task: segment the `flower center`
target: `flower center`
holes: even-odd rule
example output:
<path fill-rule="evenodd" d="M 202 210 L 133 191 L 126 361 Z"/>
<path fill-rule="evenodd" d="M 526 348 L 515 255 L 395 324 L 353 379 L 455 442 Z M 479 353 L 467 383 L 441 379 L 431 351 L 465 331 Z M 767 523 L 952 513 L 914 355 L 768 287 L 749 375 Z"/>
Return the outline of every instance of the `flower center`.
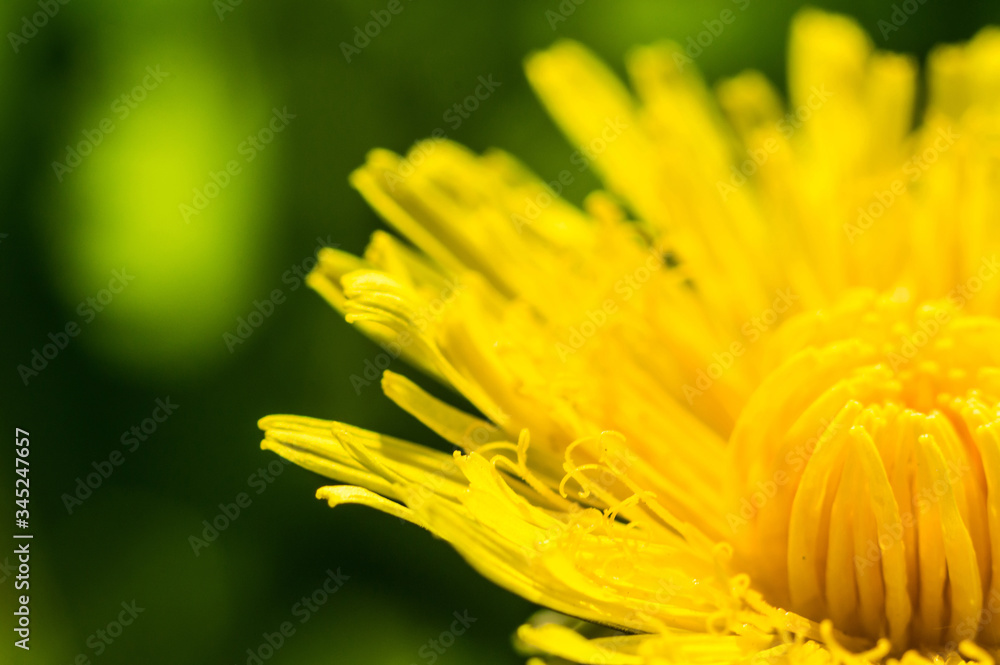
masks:
<path fill-rule="evenodd" d="M 844 634 L 875 639 L 888 636 L 896 653 L 910 647 L 954 649 L 963 639 L 996 646 L 1000 639 L 1000 505 L 1000 319 L 965 315 L 961 299 L 913 305 L 903 289 L 892 297 L 856 293 L 833 309 L 790 320 L 773 340 L 770 356 L 784 359 L 753 394 L 731 436 L 738 482 L 728 519 L 741 560 L 762 592 L 775 604 L 817 621 L 828 619 Z"/>

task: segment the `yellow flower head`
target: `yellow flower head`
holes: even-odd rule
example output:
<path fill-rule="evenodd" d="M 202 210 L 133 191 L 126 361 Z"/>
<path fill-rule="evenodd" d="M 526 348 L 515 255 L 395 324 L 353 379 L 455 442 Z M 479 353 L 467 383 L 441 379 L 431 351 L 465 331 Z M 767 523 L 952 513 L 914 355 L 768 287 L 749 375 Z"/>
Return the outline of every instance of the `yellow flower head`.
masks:
<path fill-rule="evenodd" d="M 916 113 L 916 65 L 907 57 L 875 51 L 862 29 L 846 18 L 808 11 L 798 17 L 791 32 L 788 104 L 758 73 L 747 72 L 708 90 L 679 46 L 668 43 L 636 50 L 627 61 L 633 94 L 579 44 L 561 43 L 528 59 L 527 77 L 578 148 L 574 163 L 593 165 L 607 185 L 576 208 L 505 153 L 478 155 L 441 139 L 420 143 L 405 157 L 376 149 L 350 182 L 412 246 L 377 232 L 363 258 L 325 249 L 308 283 L 366 334 L 470 400 L 481 416 L 445 404 L 397 373 L 384 373 L 385 395 L 461 450 L 451 455 L 335 422 L 291 416 L 264 417 L 265 448 L 347 485 L 324 486 L 317 495 L 332 504 L 359 503 L 404 518 L 449 541 L 483 576 L 582 625 L 545 612 L 517 632 L 522 648 L 543 658 L 606 664 L 700 663 L 993 662 L 990 649 L 1000 646 L 1000 217 L 1000 30 L 986 29 L 967 45 L 940 47 L 930 56 L 926 101 Z"/>

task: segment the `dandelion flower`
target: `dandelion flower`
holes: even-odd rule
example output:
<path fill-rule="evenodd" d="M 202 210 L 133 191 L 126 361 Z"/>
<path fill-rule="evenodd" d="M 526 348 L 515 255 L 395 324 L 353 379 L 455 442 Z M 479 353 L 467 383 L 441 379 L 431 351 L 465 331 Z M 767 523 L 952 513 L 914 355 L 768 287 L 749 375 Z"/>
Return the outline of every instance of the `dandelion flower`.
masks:
<path fill-rule="evenodd" d="M 399 374 L 385 371 L 381 387 L 389 398 L 458 449 L 451 455 L 337 422 L 279 415 L 262 419 L 263 447 L 341 483 L 318 490 L 329 505 L 364 504 L 411 522 L 446 540 L 486 578 L 548 609 L 517 630 L 518 645 L 541 662 L 628 664 L 774 662 L 989 662 L 1000 643 L 1000 318 L 1000 31 L 987 28 L 966 45 L 938 47 L 928 58 L 927 95 L 919 95 L 913 59 L 874 50 L 868 36 L 848 18 L 812 11 L 798 15 L 791 29 L 787 104 L 759 73 L 746 72 L 708 89 L 681 48 L 671 42 L 634 50 L 627 62 L 631 92 L 585 48 L 565 41 L 527 59 L 527 78 L 578 149 L 574 162 L 592 165 L 605 183 L 578 208 L 555 195 L 558 181 L 541 180 L 503 151 L 477 155 L 443 139 L 418 143 L 406 157 L 375 149 L 350 182 L 409 244 L 377 232 L 362 259 L 326 248 L 308 283 L 363 332 L 467 399 L 477 414 L 444 403 Z"/>

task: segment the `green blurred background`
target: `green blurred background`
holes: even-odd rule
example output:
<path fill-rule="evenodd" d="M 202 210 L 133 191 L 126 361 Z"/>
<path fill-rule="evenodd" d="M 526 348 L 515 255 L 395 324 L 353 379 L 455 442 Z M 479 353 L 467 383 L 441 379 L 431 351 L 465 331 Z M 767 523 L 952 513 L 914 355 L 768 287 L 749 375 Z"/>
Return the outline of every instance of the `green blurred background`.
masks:
<path fill-rule="evenodd" d="M 288 620 L 297 630 L 267 662 L 400 664 L 439 663 L 518 663 L 510 635 L 535 608 L 479 578 L 448 546 L 416 528 L 363 508 L 328 509 L 312 495 L 323 480 L 259 450 L 258 417 L 283 411 L 342 420 L 441 447 L 425 430 L 382 397 L 376 385 L 356 393 L 348 379 L 379 353 L 307 288 L 293 288 L 319 245 L 334 245 L 358 253 L 381 223 L 348 186 L 345 177 L 375 145 L 402 151 L 437 128 L 478 151 L 495 145 L 516 154 L 547 180 L 564 168 L 572 151 L 535 101 L 520 70 L 523 56 L 562 37 L 582 40 L 618 69 L 629 46 L 669 37 L 683 42 L 738 1 L 678 2 L 587 0 L 553 28 L 545 11 L 559 11 L 559 2 L 402 0 L 401 11 L 348 63 L 340 45 L 390 3 L 380 0 L 268 3 L 174 0 L 41 2 L 53 14 L 34 32 L 23 23 L 42 10 L 37 2 L 5 1 L 0 7 L 5 43 L 0 48 L 0 266 L 4 282 L 4 398 L 0 407 L 6 429 L 25 428 L 31 435 L 32 651 L 12 648 L 12 545 L 0 548 L 2 662 L 72 663 L 79 653 L 95 663 L 242 663 Z M 696 61 L 710 80 L 757 67 L 783 86 L 785 34 L 799 3 L 752 1 Z M 876 26 L 894 11 L 891 1 L 813 3 L 857 17 L 881 47 L 924 55 L 935 42 L 965 40 L 986 23 L 1000 23 L 998 3 L 927 0 L 886 42 Z M 243 491 L 253 502 L 196 557 L 189 540 Z M 286 298 L 247 340 L 230 350 L 224 338 L 275 288 Z M 502 86 L 456 129 L 443 115 L 489 74 Z M 292 606 L 321 585 L 329 568 L 351 577 L 305 624 Z M 68 509 L 64 497 L 115 452 L 122 463 L 83 502 Z M 36 376 L 17 371 L 72 322 L 81 329 Z M 451 625 L 456 610 L 478 619 L 443 655 L 424 646 Z M 145 441 L 134 442 L 126 432 L 152 415 L 158 398 L 179 406 Z M 97 635 L 132 601 L 145 610 L 109 644 Z M 13 445 L 0 470 L 4 523 L 12 521 Z M 101 297 L 117 269 L 135 278 L 99 312 L 85 301 Z M 578 202 L 597 180 L 578 177 L 567 195 Z M 291 114 L 271 137 L 264 131 L 276 110 Z M 270 464 L 284 470 L 269 483 L 256 472 Z M 179 206 L 207 203 L 196 215 Z M 77 162 L 66 146 L 86 152 Z M 231 161 L 236 175 L 220 175 Z"/>

